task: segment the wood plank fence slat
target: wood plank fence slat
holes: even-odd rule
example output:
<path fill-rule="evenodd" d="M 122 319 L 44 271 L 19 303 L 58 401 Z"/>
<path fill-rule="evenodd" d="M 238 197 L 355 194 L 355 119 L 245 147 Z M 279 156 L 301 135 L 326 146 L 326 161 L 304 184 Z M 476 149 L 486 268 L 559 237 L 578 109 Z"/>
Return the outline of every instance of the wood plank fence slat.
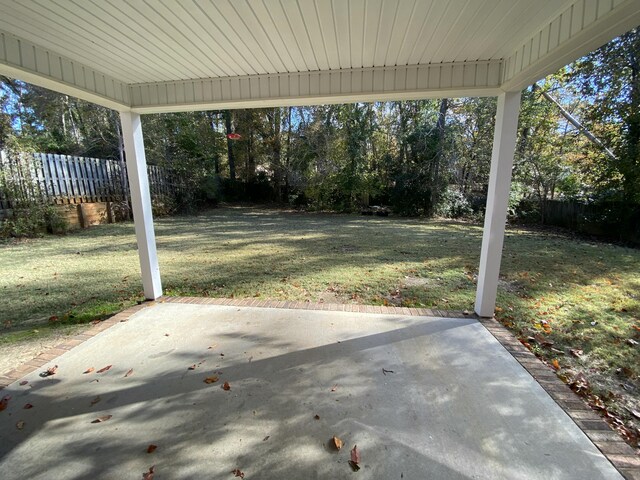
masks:
<path fill-rule="evenodd" d="M 77 203 L 81 203 L 85 201 L 85 183 L 80 171 L 78 157 L 74 156 L 70 158 L 71 163 L 72 161 L 73 171 L 76 179 L 78 191 L 77 196 L 78 194 Z"/>
<path fill-rule="evenodd" d="M 72 194 L 71 198 L 69 200 L 70 203 L 78 203 L 79 191 L 78 184 L 78 180 L 74 170 L 73 157 L 71 156 L 65 156 L 65 160 L 67 173 L 69 177 Z"/>
<path fill-rule="evenodd" d="M 53 154 L 54 160 L 57 177 L 57 181 L 59 190 L 58 201 L 60 203 L 64 203 L 64 199 L 66 195 L 66 188 L 64 180 L 64 175 L 62 166 L 60 160 L 60 156 L 57 154 Z"/>
<path fill-rule="evenodd" d="M 47 183 L 45 179 L 43 163 L 42 158 L 42 154 L 36 153 L 33 156 L 33 162 L 36 178 L 38 184 L 40 195 L 40 200 L 44 201 L 48 198 Z"/>
<path fill-rule="evenodd" d="M 53 154 L 47 154 L 47 163 L 49 167 L 50 171 L 50 177 L 52 184 L 53 195 L 53 199 L 54 203 L 58 203 L 58 200 L 61 194 L 60 189 L 58 178 L 58 173 L 56 167 L 55 159 Z"/>
<path fill-rule="evenodd" d="M 21 154 L 11 158 L 5 151 L 0 151 L 0 210 L 15 208 L 16 204 L 32 201 L 42 201 L 59 204 L 111 201 L 128 201 L 130 193 L 127 174 L 126 163 L 119 159 L 102 159 L 56 154 L 37 153 Z M 164 199 L 178 194 L 178 181 L 168 169 L 155 165 L 149 165 L 147 171 L 151 197 Z"/>
<path fill-rule="evenodd" d="M 89 202 L 94 202 L 96 194 L 95 188 L 94 177 L 92 173 L 91 164 L 91 158 L 83 158 L 83 163 L 86 180 L 87 178 L 88 192 L 88 196 Z"/>

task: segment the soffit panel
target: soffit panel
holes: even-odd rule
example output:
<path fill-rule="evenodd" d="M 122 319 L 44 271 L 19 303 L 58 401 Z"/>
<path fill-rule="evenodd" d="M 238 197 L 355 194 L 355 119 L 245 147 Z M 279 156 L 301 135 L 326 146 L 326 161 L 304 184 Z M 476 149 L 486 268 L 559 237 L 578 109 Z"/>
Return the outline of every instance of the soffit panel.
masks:
<path fill-rule="evenodd" d="M 544 22 L 556 16 L 572 3 L 568 0 L 205 0 L 35 0 L 27 2 L 0 0 L 0 29 L 38 45 L 45 46 L 89 67 L 106 73 L 127 83 L 139 83 L 359 68 L 501 59 L 508 55 Z M 611 0 L 584 0 L 590 2 Z"/>

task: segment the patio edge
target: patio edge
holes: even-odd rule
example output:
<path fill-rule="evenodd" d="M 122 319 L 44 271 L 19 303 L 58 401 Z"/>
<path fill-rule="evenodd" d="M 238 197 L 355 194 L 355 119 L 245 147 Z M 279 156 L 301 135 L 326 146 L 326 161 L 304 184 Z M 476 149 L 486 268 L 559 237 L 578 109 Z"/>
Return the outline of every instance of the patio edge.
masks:
<path fill-rule="evenodd" d="M 327 303 L 260 300 L 256 298 L 240 299 L 202 297 L 173 297 L 163 296 L 154 301 L 148 301 L 124 310 L 55 346 L 46 350 L 16 369 L 0 375 L 0 391 L 12 383 L 53 361 L 59 356 L 114 325 L 127 320 L 142 309 L 161 303 L 166 303 L 290 309 L 337 311 L 360 313 L 453 318 L 473 318 L 479 321 L 537 382 L 585 434 L 626 480 L 640 480 L 640 457 L 601 416 L 559 379 L 555 372 L 521 344 L 519 340 L 505 327 L 493 318 L 482 318 L 466 311 L 444 310 L 387 306 L 377 306 L 354 304 L 333 304 Z"/>
<path fill-rule="evenodd" d="M 545 364 L 529 350 L 505 327 L 494 318 L 475 317 L 537 382 L 574 422 L 626 480 L 640 480 L 640 457 L 601 416 L 555 374 L 555 370 Z"/>

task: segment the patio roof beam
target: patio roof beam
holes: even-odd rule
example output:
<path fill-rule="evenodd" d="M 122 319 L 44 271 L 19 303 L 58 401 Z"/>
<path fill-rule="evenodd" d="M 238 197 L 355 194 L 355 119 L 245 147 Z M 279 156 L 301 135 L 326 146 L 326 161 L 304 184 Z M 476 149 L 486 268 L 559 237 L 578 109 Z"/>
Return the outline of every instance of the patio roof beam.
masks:
<path fill-rule="evenodd" d="M 509 55 L 504 58 L 501 83 L 501 88 L 505 91 L 521 90 L 606 43 L 617 36 L 640 25 L 640 10 L 638 0 L 576 0 L 557 16 L 546 22 L 533 32 Z"/>
<path fill-rule="evenodd" d="M 454 98 L 468 96 L 494 96 L 500 93 L 500 79 L 502 75 L 502 60 L 446 63 L 422 65 L 407 65 L 364 68 L 350 68 L 328 71 L 298 72 L 199 79 L 181 81 L 149 83 L 130 85 L 131 108 L 138 113 L 155 113 L 214 109 L 259 108 L 354 102 L 392 101 L 447 97 Z"/>
<path fill-rule="evenodd" d="M 517 133 L 517 129 L 521 95 L 520 91 L 504 93 L 498 96 L 493 147 L 486 209 L 475 305 L 475 312 L 482 317 L 492 317 L 494 314 L 501 261 L 505 227 Z"/>
<path fill-rule="evenodd" d="M 121 120 L 131 198 L 141 271 L 145 298 L 152 300 L 162 296 L 162 290 L 152 214 L 152 209 L 141 121 L 139 114 L 130 112 L 120 112 Z"/>
<path fill-rule="evenodd" d="M 118 111 L 129 110 L 130 98 L 130 86 L 123 82 L 114 78 L 107 74 L 89 67 L 79 62 L 57 53 L 49 48 L 45 48 L 6 32 L 0 31 L 0 75 L 11 77 L 61 93 L 79 98 Z"/>

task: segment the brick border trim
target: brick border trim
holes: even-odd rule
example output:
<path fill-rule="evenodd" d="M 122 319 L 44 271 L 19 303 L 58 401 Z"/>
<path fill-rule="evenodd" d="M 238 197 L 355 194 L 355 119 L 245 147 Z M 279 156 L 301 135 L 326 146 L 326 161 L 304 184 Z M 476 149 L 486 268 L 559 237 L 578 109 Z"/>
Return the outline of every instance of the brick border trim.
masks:
<path fill-rule="evenodd" d="M 388 306 L 376 306 L 352 304 L 341 304 L 243 299 L 192 297 L 170 297 L 164 296 L 154 301 L 148 301 L 127 309 L 93 326 L 86 331 L 69 339 L 63 343 L 47 350 L 18 368 L 0 376 L 0 390 L 30 373 L 42 367 L 64 353 L 118 323 L 126 321 L 134 314 L 143 309 L 159 303 L 166 303 L 290 309 L 306 310 L 339 311 L 361 313 L 454 318 L 473 318 L 479 321 L 496 339 L 522 366 L 555 401 L 614 466 L 626 480 L 640 480 L 640 457 L 594 410 L 557 377 L 554 371 L 537 358 L 533 353 L 523 346 L 511 332 L 493 318 L 482 318 L 466 311 L 445 310 Z"/>
<path fill-rule="evenodd" d="M 361 313 L 440 317 L 453 318 L 475 318 L 475 314 L 461 311 L 387 306 L 377 306 L 354 304 L 340 304 L 313 302 L 275 301 L 270 300 L 246 299 L 212 298 L 196 297 L 165 297 L 158 298 L 157 303 L 169 303 L 213 305 L 266 308 L 278 308 L 308 310 L 339 311 Z"/>
<path fill-rule="evenodd" d="M 118 323 L 126 321 L 135 313 L 156 303 L 151 300 L 129 308 L 92 326 L 85 331 L 68 339 L 64 342 L 56 346 L 46 350 L 21 366 L 4 374 L 0 374 L 0 390 L 30 373 L 41 368 L 52 361 L 59 356 L 95 336 L 99 333 Z"/>
<path fill-rule="evenodd" d="M 611 428 L 607 422 L 578 395 L 573 392 L 556 374 L 554 370 L 539 359 L 529 350 L 505 327 L 493 318 L 487 318 L 475 317 L 540 385 L 554 400 L 587 436 L 620 473 L 626 480 L 640 480 L 640 455 L 636 454 L 635 450 L 622 440 L 619 434 Z"/>

